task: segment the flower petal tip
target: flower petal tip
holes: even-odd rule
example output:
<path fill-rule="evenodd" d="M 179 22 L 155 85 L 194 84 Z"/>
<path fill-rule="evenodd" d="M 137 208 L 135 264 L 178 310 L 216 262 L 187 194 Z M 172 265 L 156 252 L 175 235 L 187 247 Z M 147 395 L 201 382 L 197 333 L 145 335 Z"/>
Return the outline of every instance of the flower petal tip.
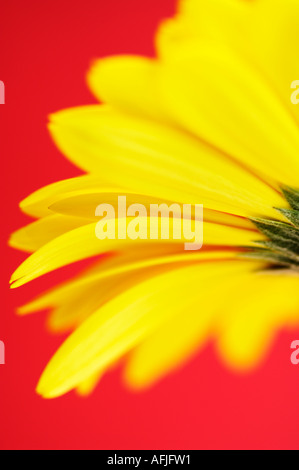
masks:
<path fill-rule="evenodd" d="M 44 375 L 42 375 L 36 387 L 36 393 L 45 399 L 53 399 L 58 397 L 62 394 L 60 393 L 56 393 L 55 389 L 52 388 L 46 383 Z"/>

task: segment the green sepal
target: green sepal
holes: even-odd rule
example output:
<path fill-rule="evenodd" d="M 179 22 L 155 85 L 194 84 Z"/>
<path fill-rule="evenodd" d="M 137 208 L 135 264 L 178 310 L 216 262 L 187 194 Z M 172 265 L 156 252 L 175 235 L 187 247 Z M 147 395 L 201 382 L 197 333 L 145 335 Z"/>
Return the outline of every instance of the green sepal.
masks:
<path fill-rule="evenodd" d="M 294 226 L 299 227 L 299 210 L 292 209 L 276 208 L 276 210 L 283 214 Z"/>
<path fill-rule="evenodd" d="M 296 210 L 299 210 L 299 189 L 292 188 L 288 186 L 283 186 L 281 189 L 286 199 L 292 208 Z"/>
<path fill-rule="evenodd" d="M 295 189 L 284 185 L 281 189 L 283 194 L 291 208 L 276 208 L 289 222 L 259 218 L 250 218 L 260 232 L 267 237 L 267 240 L 261 240 L 255 242 L 258 246 L 243 254 L 241 256 L 253 259 L 262 260 L 268 263 L 270 268 L 283 267 L 292 270 L 299 271 L 299 189 Z"/>
<path fill-rule="evenodd" d="M 288 257 L 270 250 L 257 248 L 247 252 L 240 253 L 239 256 L 243 258 L 247 258 L 259 260 L 263 261 L 268 262 L 272 265 L 283 266 L 287 268 L 295 270 L 299 270 L 299 262 L 292 260 Z"/>
<path fill-rule="evenodd" d="M 291 225 L 283 222 L 265 219 L 251 218 L 252 222 L 255 224 L 259 231 L 265 235 L 280 249 L 284 248 L 294 253 L 299 255 L 299 230 Z"/>
<path fill-rule="evenodd" d="M 292 249 L 294 247 L 289 243 L 287 246 L 286 244 L 282 245 L 278 242 L 272 241 L 257 241 L 256 243 L 263 247 L 268 251 L 281 256 L 287 259 L 291 262 L 299 264 L 299 255 L 295 253 Z"/>

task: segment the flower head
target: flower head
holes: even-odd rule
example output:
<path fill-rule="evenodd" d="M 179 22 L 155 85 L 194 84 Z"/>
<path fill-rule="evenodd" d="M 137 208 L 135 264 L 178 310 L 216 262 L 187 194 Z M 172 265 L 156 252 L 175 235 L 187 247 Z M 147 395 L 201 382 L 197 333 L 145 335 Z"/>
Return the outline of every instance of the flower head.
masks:
<path fill-rule="evenodd" d="M 269 346 L 278 329 L 299 324 L 298 276 L 299 256 L 299 145 L 298 110 L 290 100 L 292 82 L 298 78 L 297 61 L 299 4 L 294 0 L 185 0 L 180 2 L 177 15 L 162 24 L 156 36 L 157 59 L 132 56 L 118 56 L 96 61 L 87 75 L 89 87 L 102 104 L 65 110 L 51 116 L 49 128 L 54 140 L 64 155 L 85 172 L 83 176 L 59 182 L 38 190 L 21 203 L 21 209 L 37 220 L 12 235 L 11 245 L 33 254 L 13 274 L 11 287 L 18 287 L 49 272 L 79 260 L 100 256 L 94 264 L 78 276 L 44 294 L 20 309 L 21 315 L 51 307 L 49 325 L 52 330 L 72 332 L 50 362 L 39 381 L 38 392 L 46 397 L 55 397 L 75 388 L 82 394 L 89 393 L 106 370 L 125 356 L 124 377 L 134 387 L 147 386 L 182 363 L 212 339 L 222 359 L 232 367 L 243 370 L 255 366 Z M 119 194 L 148 206 L 153 201 L 204 205 L 204 246 L 202 251 L 187 253 L 179 240 L 98 240 L 95 236 L 95 208 L 101 203 L 115 204 Z"/>

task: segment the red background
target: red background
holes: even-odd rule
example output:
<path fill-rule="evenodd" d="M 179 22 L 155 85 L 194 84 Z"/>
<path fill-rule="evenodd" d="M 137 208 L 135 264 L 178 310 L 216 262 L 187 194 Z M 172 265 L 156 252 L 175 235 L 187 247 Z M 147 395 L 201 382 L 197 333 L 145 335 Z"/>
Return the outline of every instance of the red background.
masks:
<path fill-rule="evenodd" d="M 299 368 L 290 364 L 290 342 L 299 337 L 299 331 L 280 334 L 274 347 L 264 362 L 254 373 L 240 376 L 226 370 L 215 356 L 211 345 L 181 370 L 165 379 L 149 391 L 137 394 L 129 392 L 122 386 L 118 370 L 109 373 L 91 397 L 82 400 L 73 393 L 53 401 L 45 401 L 35 394 L 34 389 L 42 369 L 64 338 L 46 333 L 43 314 L 18 319 L 13 310 L 55 278 L 64 276 L 66 271 L 49 276 L 17 291 L 8 291 L 8 277 L 24 258 L 23 254 L 5 247 L 9 233 L 28 221 L 18 210 L 18 202 L 35 189 L 51 182 L 81 174 L 55 148 L 46 130 L 47 114 L 66 107 L 95 102 L 85 84 L 85 73 L 93 58 L 120 53 L 153 54 L 153 33 L 159 21 L 173 13 L 175 5 L 174 0 L 87 0 L 83 1 L 63 0 L 42 1 L 38 0 L 2 0 L 0 4 L 1 42 L 0 79 L 6 83 L 6 104 L 0 107 L 1 189 L 2 193 L 1 216 L 2 221 L 1 240 L 2 253 L 0 337 L 6 344 L 6 365 L 0 365 L 0 448 L 5 449 L 134 449 L 299 448 L 298 434 L 299 410 L 298 402 L 299 382 Z"/>

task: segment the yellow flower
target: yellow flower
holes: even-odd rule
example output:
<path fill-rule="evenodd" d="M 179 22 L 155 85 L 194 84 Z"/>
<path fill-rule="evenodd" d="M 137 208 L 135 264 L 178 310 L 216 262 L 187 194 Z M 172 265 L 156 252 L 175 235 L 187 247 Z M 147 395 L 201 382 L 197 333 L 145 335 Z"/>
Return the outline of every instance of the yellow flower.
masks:
<path fill-rule="evenodd" d="M 48 325 L 54 331 L 71 331 L 70 335 L 49 363 L 42 376 L 37 391 L 46 398 L 56 397 L 74 388 L 81 394 L 89 393 L 105 371 L 125 356 L 124 377 L 129 385 L 137 388 L 147 386 L 178 366 L 212 339 L 225 363 L 244 371 L 258 362 L 271 343 L 278 329 L 297 325 L 299 320 L 298 275 L 298 200 L 299 149 L 298 108 L 291 101 L 291 83 L 299 77 L 297 56 L 298 50 L 299 4 L 297 0 L 186 0 L 181 2 L 176 17 L 163 23 L 157 34 L 157 56 L 155 60 L 132 56 L 112 57 L 96 62 L 88 74 L 88 83 L 95 96 L 105 104 L 65 110 L 51 116 L 49 127 L 56 144 L 67 157 L 88 174 L 42 188 L 21 202 L 21 210 L 38 219 L 12 235 L 11 245 L 33 254 L 13 274 L 11 287 L 17 287 L 68 264 L 98 255 L 108 254 L 79 276 L 44 294 L 20 310 L 21 315 L 52 307 Z M 129 201 L 147 204 L 154 200 L 204 205 L 204 247 L 202 251 L 187 253 L 179 241 L 99 240 L 95 237 L 95 208 L 102 202 L 115 204 L 119 194 L 126 195 Z"/>

